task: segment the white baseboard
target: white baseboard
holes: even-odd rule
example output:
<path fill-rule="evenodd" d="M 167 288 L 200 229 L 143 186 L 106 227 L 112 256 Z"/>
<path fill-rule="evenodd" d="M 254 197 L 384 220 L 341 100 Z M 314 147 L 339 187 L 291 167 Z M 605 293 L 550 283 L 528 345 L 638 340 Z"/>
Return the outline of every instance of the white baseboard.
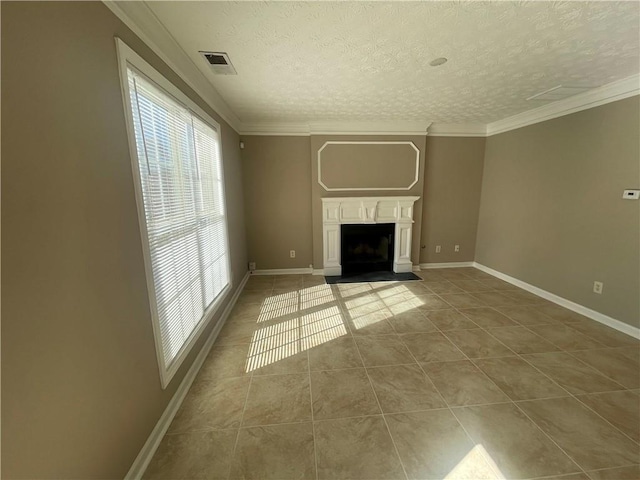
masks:
<path fill-rule="evenodd" d="M 248 272 L 238 286 L 215 326 L 166 408 L 132 465 L 125 477 L 125 480 L 136 480 L 141 479 L 144 473 L 184 399 L 189 389 L 212 347 L 214 342 L 227 319 L 231 311 L 250 276 Z"/>
<path fill-rule="evenodd" d="M 311 268 L 294 268 L 290 269 L 270 269 L 254 270 L 250 275 L 280 275 L 303 274 L 313 274 L 314 270 Z"/>
<path fill-rule="evenodd" d="M 428 269 L 445 268 L 452 268 L 469 267 L 474 266 L 474 262 L 447 262 L 445 263 L 423 263 L 419 265 L 420 269 L 424 270 Z"/>
<path fill-rule="evenodd" d="M 297 269 L 272 269 L 256 270 L 250 273 L 253 275 L 276 275 L 299 274 L 325 275 L 324 269 L 299 268 Z M 471 262 L 468 265 L 465 263 L 460 265 L 456 264 L 434 264 L 437 265 L 467 266 L 471 266 Z M 422 265 L 412 265 L 412 271 L 420 271 Z M 435 266 L 430 268 L 436 268 Z"/>
<path fill-rule="evenodd" d="M 559 305 L 580 314 L 635 338 L 640 339 L 640 329 L 596 311 L 539 288 L 486 266 L 473 261 L 473 266 L 500 279 L 519 287 L 527 291 Z"/>

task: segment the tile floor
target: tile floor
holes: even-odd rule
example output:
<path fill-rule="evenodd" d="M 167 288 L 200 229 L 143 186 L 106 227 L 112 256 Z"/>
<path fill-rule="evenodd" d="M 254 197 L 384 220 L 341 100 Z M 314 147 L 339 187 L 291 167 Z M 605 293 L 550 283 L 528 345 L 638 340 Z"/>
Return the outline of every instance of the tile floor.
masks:
<path fill-rule="evenodd" d="M 634 339 L 472 268 L 422 271 L 423 281 L 326 285 L 322 276 L 252 276 L 146 472 L 146 478 L 271 479 L 485 479 L 501 478 L 587 480 L 640 479 L 640 343 Z"/>

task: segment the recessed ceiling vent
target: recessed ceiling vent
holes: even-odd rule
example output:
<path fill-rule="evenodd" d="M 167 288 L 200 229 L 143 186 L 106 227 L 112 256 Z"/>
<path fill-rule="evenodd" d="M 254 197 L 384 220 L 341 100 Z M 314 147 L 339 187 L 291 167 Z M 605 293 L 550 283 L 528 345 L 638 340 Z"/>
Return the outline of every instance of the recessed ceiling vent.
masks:
<path fill-rule="evenodd" d="M 237 75 L 237 73 L 230 61 L 228 54 L 224 52 L 214 52 L 201 51 L 199 52 L 210 66 L 214 74 L 225 75 Z"/>
<path fill-rule="evenodd" d="M 595 87 L 573 86 L 565 86 L 559 85 L 543 92 L 534 95 L 527 98 L 527 100 L 548 101 L 554 101 L 561 100 L 586 91 L 590 90 Z"/>

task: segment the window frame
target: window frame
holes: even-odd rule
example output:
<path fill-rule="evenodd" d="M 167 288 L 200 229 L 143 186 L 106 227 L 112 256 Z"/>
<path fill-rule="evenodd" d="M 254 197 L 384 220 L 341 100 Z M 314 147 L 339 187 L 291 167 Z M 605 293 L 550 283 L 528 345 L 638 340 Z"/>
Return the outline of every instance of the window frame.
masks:
<path fill-rule="evenodd" d="M 120 39 L 116 37 L 116 48 L 126 127 L 133 175 L 133 179 L 143 254 L 146 280 L 154 337 L 156 353 L 162 389 L 166 389 L 180 367 L 227 298 L 232 290 L 234 283 L 233 273 L 231 267 L 231 246 L 229 242 L 228 227 L 227 200 L 225 189 L 224 160 L 222 154 L 222 133 L 220 124 Z M 183 106 L 189 110 L 203 122 L 216 131 L 218 138 L 217 145 L 221 179 L 221 193 L 224 204 L 224 234 L 227 246 L 226 261 L 229 282 L 205 310 L 201 321 L 185 342 L 178 353 L 168 365 L 164 362 L 164 355 L 158 311 L 145 212 L 137 149 L 132 114 L 133 116 L 128 78 L 128 67 L 145 77 Z"/>

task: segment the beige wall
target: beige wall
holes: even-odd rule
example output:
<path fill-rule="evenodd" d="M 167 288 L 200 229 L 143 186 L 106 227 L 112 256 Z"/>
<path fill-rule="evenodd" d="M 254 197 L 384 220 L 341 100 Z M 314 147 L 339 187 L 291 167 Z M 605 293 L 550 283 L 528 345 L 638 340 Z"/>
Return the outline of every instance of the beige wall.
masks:
<path fill-rule="evenodd" d="M 640 188 L 640 96 L 630 98 L 487 138 L 476 258 L 478 262 L 560 296 L 632 325 L 640 326 L 640 202 L 621 199 L 624 188 Z M 594 280 L 605 282 L 603 295 L 593 294 L 592 289 Z"/>
<path fill-rule="evenodd" d="M 246 216 L 248 252 L 249 261 L 256 262 L 256 269 L 308 268 L 312 262 L 311 211 L 311 189 L 310 138 L 306 136 L 247 136 L 243 138 L 245 147 L 242 151 L 244 196 L 247 207 Z M 296 258 L 290 258 L 289 250 L 296 250 Z"/>
<path fill-rule="evenodd" d="M 2 478 L 123 478 L 212 328 L 208 329 L 165 391 L 161 390 L 152 330 L 115 48 L 114 35 L 119 36 L 211 114 L 221 120 L 100 2 L 76 2 L 2 3 L 2 325 Z M 237 134 L 221 121 L 233 274 L 236 283 L 244 276 L 246 264 L 243 203 Z"/>
<path fill-rule="evenodd" d="M 322 243 L 321 198 L 341 196 L 377 196 L 418 195 L 421 199 L 416 205 L 412 259 L 414 263 L 472 261 L 474 257 L 485 142 L 484 138 L 397 136 L 314 136 L 310 137 L 244 136 L 245 148 L 242 152 L 248 245 L 250 261 L 256 261 L 258 269 L 279 269 L 308 267 L 312 262 L 315 268 L 322 268 Z M 410 190 L 326 192 L 318 183 L 317 152 L 328 140 L 353 141 L 412 141 L 419 150 L 419 183 Z M 339 149 L 331 153 L 331 160 L 324 165 L 325 178 L 342 179 L 357 175 L 363 177 L 360 181 L 380 183 L 380 172 L 399 171 L 395 179 L 413 177 L 415 169 L 409 160 L 409 150 L 406 145 L 401 169 L 395 161 L 383 168 L 381 163 L 388 162 L 389 155 L 376 157 L 380 166 L 373 171 L 362 168 L 362 159 L 358 151 Z M 297 249 L 297 259 L 289 259 L 290 249 Z M 442 254 L 435 254 L 435 245 L 442 245 Z M 461 251 L 455 254 L 452 247 L 456 244 L 461 245 Z M 386 152 L 389 146 L 383 145 L 381 150 Z M 356 166 L 350 162 L 356 155 Z M 399 152 L 392 152 L 395 158 Z"/>
<path fill-rule="evenodd" d="M 474 261 L 485 143 L 486 138 L 444 137 L 430 137 L 426 138 L 426 169 L 424 181 L 424 205 L 423 209 L 421 243 L 420 263 L 465 262 Z M 441 245 L 441 253 L 435 254 L 436 245 Z M 454 245 L 460 245 L 460 252 L 454 252 Z"/>
<path fill-rule="evenodd" d="M 322 198 L 335 197 L 384 196 L 418 196 L 422 197 L 425 155 L 425 136 L 410 136 L 394 135 L 390 136 L 374 135 L 359 136 L 319 135 L 311 135 L 311 168 L 312 190 L 313 240 L 313 262 L 314 268 L 323 268 L 322 241 Z M 419 163 L 419 182 L 409 190 L 359 191 L 326 191 L 318 182 L 318 150 L 328 141 L 364 141 L 395 142 L 410 141 L 420 150 Z M 415 221 L 413 233 L 412 248 L 412 260 L 415 265 L 419 261 L 420 237 L 422 218 L 422 198 L 415 203 L 414 217 Z M 363 176 L 367 176 L 367 171 L 362 171 Z"/>

